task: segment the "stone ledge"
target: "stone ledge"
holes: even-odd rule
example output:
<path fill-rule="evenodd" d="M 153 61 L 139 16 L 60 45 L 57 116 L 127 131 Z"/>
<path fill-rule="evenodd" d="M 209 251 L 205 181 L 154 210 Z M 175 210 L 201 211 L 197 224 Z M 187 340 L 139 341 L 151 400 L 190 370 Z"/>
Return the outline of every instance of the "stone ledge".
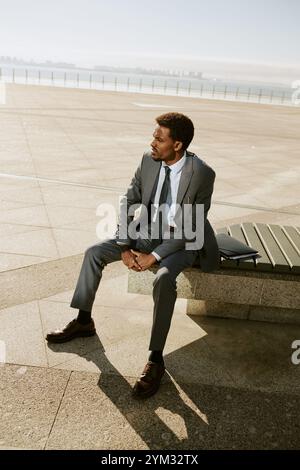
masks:
<path fill-rule="evenodd" d="M 177 277 L 177 289 L 178 297 L 188 299 L 188 305 L 187 314 L 194 314 L 234 318 L 293 323 L 300 323 L 300 276 L 278 274 L 253 273 L 249 276 L 243 271 L 237 273 L 237 269 L 233 274 L 228 270 L 220 270 L 210 273 L 204 273 L 196 268 L 188 268 Z M 128 285 L 128 292 L 133 293 L 151 295 L 153 282 L 157 268 L 139 273 L 129 270 Z"/>
<path fill-rule="evenodd" d="M 248 305 L 228 303 L 211 300 L 209 301 L 188 299 L 187 304 L 187 315 L 206 317 L 214 317 L 235 319 L 244 320 L 264 321 L 269 322 L 295 324 L 300 325 L 300 310 L 298 309 L 273 307 L 268 307 L 257 305 Z"/>
<path fill-rule="evenodd" d="M 52 295 L 67 291 L 75 288 L 80 271 L 84 253 L 40 263 L 25 267 L 7 271 L 0 274 L 0 309 L 33 301 L 43 299 Z M 105 278 L 109 279 L 120 275 L 119 262 L 108 264 L 105 270 Z"/>
<path fill-rule="evenodd" d="M 0 280 L 0 309 L 1 309 L 44 298 L 71 289 L 76 281 L 78 276 L 82 261 L 84 255 L 81 254 L 72 256 L 40 263 L 25 267 L 11 270 L 1 273 Z"/>

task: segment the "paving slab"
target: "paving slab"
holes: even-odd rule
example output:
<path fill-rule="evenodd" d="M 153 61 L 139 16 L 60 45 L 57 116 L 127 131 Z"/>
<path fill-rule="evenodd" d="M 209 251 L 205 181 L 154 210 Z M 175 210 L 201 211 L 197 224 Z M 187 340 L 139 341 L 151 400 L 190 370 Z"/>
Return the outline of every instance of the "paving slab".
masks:
<path fill-rule="evenodd" d="M 131 399 L 130 392 L 147 359 L 152 315 L 153 297 L 127 293 L 127 269 L 120 263 L 113 263 L 106 268 L 96 299 L 93 313 L 98 331 L 97 336 L 60 345 L 46 345 L 44 337 L 49 330 L 66 324 L 76 313 L 69 305 L 79 271 L 84 250 L 94 242 L 97 221 L 96 208 L 101 201 L 117 206 L 118 197 L 126 189 L 145 149 L 149 146 L 156 115 L 175 106 L 190 116 L 195 124 L 195 139 L 190 148 L 216 170 L 217 176 L 209 219 L 215 228 L 248 221 L 300 226 L 299 202 L 297 196 L 299 173 L 299 112 L 293 108 L 163 96 L 67 89 L 9 84 L 7 88 L 7 104 L 0 107 L 0 182 L 1 301 L 0 368 L 0 448 L 67 449 L 299 449 L 299 421 L 300 367 L 291 363 L 292 342 L 300 337 L 300 327 L 296 326 L 213 318 L 190 317 L 185 315 L 187 300 L 177 300 L 165 351 L 166 372 L 160 390 L 152 399 L 141 403 Z"/>
<path fill-rule="evenodd" d="M 74 449 L 186 449 L 279 449 L 294 449 L 299 447 L 300 439 L 296 431 L 299 420 L 299 411 L 296 398 L 289 395 L 266 393 L 218 386 L 214 387 L 206 385 L 188 385 L 171 376 L 164 378 L 159 393 L 150 400 L 139 402 L 131 399 L 131 390 L 134 380 L 115 375 L 100 375 L 74 372 L 71 376 L 54 425 L 47 443 L 47 449 L 69 448 Z"/>
<path fill-rule="evenodd" d="M 7 84 L 7 104 L 0 107 L 1 134 L 0 138 L 1 186 L 1 222 L 5 225 L 19 224 L 52 229 L 52 235 L 56 243 L 56 253 L 41 242 L 36 244 L 42 249 L 41 258 L 58 258 L 82 253 L 83 245 L 93 239 L 98 219 L 95 214 L 98 202 L 110 202 L 115 204 L 116 198 L 125 191 L 145 149 L 149 147 L 155 117 L 159 112 L 176 107 L 190 115 L 195 124 L 195 137 L 190 149 L 208 162 L 217 172 L 210 220 L 214 225 L 266 220 L 270 223 L 289 223 L 300 224 L 299 208 L 289 215 L 280 212 L 281 207 L 287 209 L 297 203 L 297 184 L 300 172 L 298 159 L 299 151 L 298 131 L 300 115 L 294 108 L 182 97 L 175 97 L 89 90 L 68 89 L 15 84 Z M 26 258 L 16 255 L 14 262 L 9 263 L 9 267 L 27 266 Z M 73 229 L 72 242 L 68 245 L 68 235 L 59 229 L 70 223 Z M 82 226 L 87 221 L 91 238 L 82 238 Z M 10 254 L 10 247 L 4 245 L 3 253 Z M 31 255 L 30 248 L 26 249 L 21 255 Z M 43 232 L 37 235 L 43 240 Z M 110 168 L 113 159 L 114 171 Z"/>
<path fill-rule="evenodd" d="M 14 364 L 22 364 L 34 366 L 48 366 L 45 345 L 43 339 L 43 333 L 38 303 L 36 301 L 25 304 L 12 307 L 6 309 L 0 310 L 0 322 L 1 326 L 0 335 L 0 340 L 5 349 L 5 353 L 4 362 Z"/>
<path fill-rule="evenodd" d="M 300 338 L 300 326 L 294 325 L 238 320 L 218 319 L 202 319 L 192 316 L 193 320 L 207 333 L 204 340 L 212 352 L 220 368 L 231 377 L 235 385 L 242 388 L 254 389 L 299 395 L 300 393 L 300 367 L 292 363 L 291 359 L 293 351 L 292 346 L 293 341 Z"/>
<path fill-rule="evenodd" d="M 0 428 L 0 445 L 4 448 L 9 448 L 44 449 L 52 427 L 65 389 L 70 375 L 70 371 L 57 370 L 53 370 L 45 368 L 2 364 L 0 367 L 0 409 L 1 413 Z"/>

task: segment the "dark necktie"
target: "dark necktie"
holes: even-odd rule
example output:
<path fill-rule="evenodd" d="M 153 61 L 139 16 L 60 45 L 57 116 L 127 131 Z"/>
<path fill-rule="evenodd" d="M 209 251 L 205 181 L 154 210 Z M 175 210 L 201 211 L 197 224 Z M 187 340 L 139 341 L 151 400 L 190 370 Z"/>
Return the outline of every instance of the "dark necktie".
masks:
<path fill-rule="evenodd" d="M 167 204 L 170 206 L 172 201 L 171 200 L 171 194 L 170 175 L 170 168 L 167 166 L 165 166 L 165 177 L 163 185 L 161 191 L 159 201 L 159 205 L 163 204 Z"/>
<path fill-rule="evenodd" d="M 170 175 L 170 168 L 167 166 L 165 166 L 165 177 L 163 185 L 161 191 L 159 201 L 159 207 L 164 204 L 168 204 L 169 208 L 172 202 L 171 194 Z M 158 216 L 159 214 L 159 235 L 161 239 L 163 234 L 165 225 L 168 225 L 167 221 L 167 217 L 166 210 L 162 214 L 159 210 Z"/>

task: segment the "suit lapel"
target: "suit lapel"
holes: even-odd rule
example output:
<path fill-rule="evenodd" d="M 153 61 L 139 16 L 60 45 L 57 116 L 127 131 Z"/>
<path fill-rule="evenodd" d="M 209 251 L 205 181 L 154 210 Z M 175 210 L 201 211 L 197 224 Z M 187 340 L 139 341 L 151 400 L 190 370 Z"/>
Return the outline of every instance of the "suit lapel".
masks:
<path fill-rule="evenodd" d="M 188 188 L 193 172 L 193 159 L 192 155 L 187 152 L 186 157 L 186 161 L 184 167 L 183 167 L 178 189 L 176 204 L 181 204 L 183 198 Z M 143 204 L 148 205 L 155 183 L 158 178 L 159 173 L 161 168 L 161 164 L 154 163 L 148 170 L 147 177 L 145 183 L 145 187 L 143 197 Z"/>
<path fill-rule="evenodd" d="M 147 178 L 145 182 L 145 188 L 143 196 L 143 204 L 148 205 L 155 183 L 158 178 L 158 175 L 160 171 L 161 167 L 161 163 L 159 164 L 156 163 L 150 167 L 148 171 Z"/>
<path fill-rule="evenodd" d="M 183 198 L 188 188 L 193 172 L 193 160 L 191 155 L 190 157 L 188 153 L 187 154 L 186 161 L 184 167 L 183 167 L 181 176 L 179 184 L 176 203 L 181 204 Z"/>

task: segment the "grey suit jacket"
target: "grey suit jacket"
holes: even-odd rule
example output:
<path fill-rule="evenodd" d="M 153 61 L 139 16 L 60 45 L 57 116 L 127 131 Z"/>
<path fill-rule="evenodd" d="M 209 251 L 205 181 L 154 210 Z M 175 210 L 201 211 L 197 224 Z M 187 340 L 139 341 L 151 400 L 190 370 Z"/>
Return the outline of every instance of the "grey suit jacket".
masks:
<path fill-rule="evenodd" d="M 207 214 L 211 204 L 211 199 L 215 177 L 215 172 L 203 160 L 187 150 L 186 155 L 186 161 L 181 174 L 176 203 L 184 210 L 184 204 L 192 204 L 193 211 L 197 204 L 204 204 L 204 242 L 203 247 L 199 250 L 200 268 L 203 272 L 208 272 L 218 268 L 219 264 L 219 252 L 214 232 L 207 218 Z M 121 204 L 120 211 L 127 214 L 130 206 L 138 204 L 142 204 L 147 208 L 149 203 L 156 179 L 160 170 L 161 162 L 153 160 L 150 150 L 144 153 L 141 163 L 137 169 L 125 196 L 126 200 Z M 163 258 L 179 250 L 184 249 L 186 240 L 170 239 L 164 239 L 160 245 L 155 248 L 155 252 Z M 128 216 L 126 221 L 119 220 L 118 229 L 116 233 L 117 243 L 124 246 L 131 244 L 131 240 L 128 234 L 126 239 L 119 237 L 120 228 L 124 228 L 124 223 L 128 225 L 133 220 L 133 216 Z"/>

